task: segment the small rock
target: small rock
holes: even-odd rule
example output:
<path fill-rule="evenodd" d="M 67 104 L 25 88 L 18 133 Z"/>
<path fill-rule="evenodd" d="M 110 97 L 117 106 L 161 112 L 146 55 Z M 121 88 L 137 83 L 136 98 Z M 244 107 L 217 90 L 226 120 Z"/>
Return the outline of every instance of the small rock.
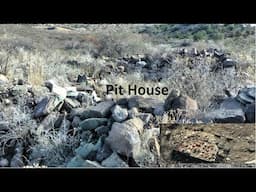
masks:
<path fill-rule="evenodd" d="M 137 63 L 136 61 L 136 66 L 141 67 L 143 67 L 147 65 L 148 64 L 144 61 L 138 61 Z"/>
<path fill-rule="evenodd" d="M 8 167 L 9 163 L 7 159 L 3 158 L 0 160 L 0 167 Z"/>
<path fill-rule="evenodd" d="M 245 109 L 245 112 L 246 122 L 251 123 L 255 123 L 255 103 L 253 104 L 248 105 Z"/>
<path fill-rule="evenodd" d="M 11 101 L 8 99 L 4 99 L 4 104 L 7 106 L 11 104 Z"/>
<path fill-rule="evenodd" d="M 48 88 L 50 88 L 48 89 L 62 100 L 64 100 L 67 96 L 67 90 L 64 88 L 57 85 L 54 81 L 55 80 L 49 80 L 45 82 L 45 86 Z"/>
<path fill-rule="evenodd" d="M 72 124 L 71 124 L 73 128 L 79 127 L 79 125 L 81 121 L 81 119 L 77 116 L 76 115 L 73 119 Z"/>
<path fill-rule="evenodd" d="M 115 121 L 120 122 L 121 122 L 127 119 L 128 115 L 128 113 L 127 109 L 123 108 L 122 109 L 119 105 L 115 105 L 113 109 L 112 110 L 112 116 Z"/>
<path fill-rule="evenodd" d="M 174 99 L 173 100 L 171 105 L 171 109 L 178 109 L 193 110 L 198 110 L 198 107 L 197 102 L 188 96 L 180 96 Z"/>
<path fill-rule="evenodd" d="M 95 106 L 93 106 L 84 111 L 81 115 L 81 119 L 83 120 L 89 118 L 95 117 L 99 118 L 106 117 L 110 114 L 110 111 L 113 105 L 115 104 L 114 101 L 105 101 L 100 103 Z"/>
<path fill-rule="evenodd" d="M 113 154 L 106 159 L 103 161 L 102 161 L 101 165 L 105 167 L 129 167 L 126 162 L 125 162 L 114 152 Z"/>
<path fill-rule="evenodd" d="M 53 97 L 44 97 L 36 106 L 33 113 L 33 117 L 36 118 L 42 117 L 47 115 L 53 111 L 58 105 L 61 105 L 63 100 L 62 100 L 57 97 L 51 96 Z"/>
<path fill-rule="evenodd" d="M 235 67 L 237 63 L 237 62 L 229 58 L 226 58 L 223 62 L 223 68 Z"/>
<path fill-rule="evenodd" d="M 110 145 L 111 149 L 116 152 L 128 156 L 126 157 L 131 157 L 139 153 L 140 149 L 141 140 L 138 132 L 137 129 L 124 123 L 120 123 L 114 122 L 116 123 L 113 123 L 111 130 L 109 133 L 109 136 L 105 139 L 106 143 Z"/>
<path fill-rule="evenodd" d="M 63 108 L 68 112 L 70 112 L 73 108 L 77 108 L 80 107 L 80 103 L 76 100 L 75 99 L 65 98 L 64 101 Z"/>
<path fill-rule="evenodd" d="M 23 85 L 24 83 L 23 79 L 18 79 L 17 85 L 18 84 L 19 85 Z"/>
<path fill-rule="evenodd" d="M 106 118 L 90 118 L 85 120 L 81 122 L 80 122 L 79 126 L 84 130 L 91 130 L 96 128 L 102 125 L 106 125 L 108 121 L 108 119 Z"/>
<path fill-rule="evenodd" d="M 134 107 L 135 107 L 145 112 L 149 113 L 153 113 L 154 109 L 158 106 L 162 104 L 163 103 L 159 100 L 151 98 L 144 98 L 140 96 L 134 96 L 129 99 L 128 104 L 129 109 L 133 108 Z"/>
<path fill-rule="evenodd" d="M 77 83 L 87 82 L 87 78 L 86 75 L 81 75 L 79 74 L 77 78 Z"/>

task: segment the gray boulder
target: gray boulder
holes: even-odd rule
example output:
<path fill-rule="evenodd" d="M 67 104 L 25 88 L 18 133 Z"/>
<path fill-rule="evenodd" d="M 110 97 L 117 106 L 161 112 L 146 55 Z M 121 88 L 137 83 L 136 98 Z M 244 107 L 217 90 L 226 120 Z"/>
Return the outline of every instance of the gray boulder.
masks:
<path fill-rule="evenodd" d="M 113 105 L 115 104 L 114 101 L 105 101 L 103 102 L 102 102 L 85 110 L 81 115 L 81 119 L 83 120 L 89 118 L 95 117 L 100 118 L 107 117 L 110 113 L 110 111 Z"/>
<path fill-rule="evenodd" d="M 153 113 L 154 109 L 159 106 L 163 104 L 163 102 L 159 100 L 151 98 L 144 98 L 140 96 L 134 96 L 129 99 L 128 104 L 129 109 L 133 108 L 134 107 L 135 107 L 145 112 L 149 113 Z"/>
<path fill-rule="evenodd" d="M 128 113 L 127 109 L 123 108 L 122 109 L 119 105 L 115 105 L 115 106 L 112 110 L 112 116 L 115 121 L 120 122 L 121 122 L 127 119 L 128 115 Z"/>
<path fill-rule="evenodd" d="M 197 102 L 188 96 L 184 96 L 182 95 L 173 99 L 171 105 L 165 108 L 170 109 L 182 109 L 190 111 L 191 110 L 195 111 L 199 109 L 198 108 Z"/>
<path fill-rule="evenodd" d="M 90 118 L 88 119 L 87 119 L 79 123 L 79 125 L 82 129 L 83 130 L 91 130 L 96 128 L 102 125 L 106 125 L 108 121 L 108 119 L 106 118 Z"/>
<path fill-rule="evenodd" d="M 47 115 L 53 111 L 56 107 L 62 104 L 63 104 L 63 100 L 58 97 L 52 96 L 50 97 L 46 97 L 41 100 L 36 106 L 33 113 L 33 117 L 36 118 L 42 117 Z"/>
<path fill-rule="evenodd" d="M 244 123 L 245 121 L 245 117 L 244 113 L 242 109 L 218 109 L 216 110 L 211 112 L 206 115 L 206 118 L 208 118 L 212 120 L 216 123 Z"/>
<path fill-rule="evenodd" d="M 120 123 L 114 122 L 116 123 L 113 123 L 111 130 L 109 133 L 109 136 L 105 139 L 106 143 L 110 146 L 112 150 L 120 154 L 122 154 L 128 157 L 132 157 L 137 155 L 139 153 L 140 149 L 141 142 L 139 134 L 137 130 L 137 129 L 132 126 L 128 125 L 124 123 Z"/>

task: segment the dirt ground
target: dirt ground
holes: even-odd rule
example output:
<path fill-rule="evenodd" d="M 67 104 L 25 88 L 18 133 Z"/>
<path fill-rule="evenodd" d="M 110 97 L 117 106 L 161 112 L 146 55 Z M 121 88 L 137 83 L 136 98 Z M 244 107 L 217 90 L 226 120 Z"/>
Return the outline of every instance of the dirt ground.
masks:
<path fill-rule="evenodd" d="M 165 124 L 161 126 L 161 167 L 255 167 L 255 159 L 256 159 L 255 152 L 255 124 L 197 124 L 193 125 L 183 124 Z M 205 149 L 200 146 L 201 145 L 206 146 Z M 247 163 L 253 161 L 254 163 Z M 204 156 L 201 154 L 207 154 Z"/>

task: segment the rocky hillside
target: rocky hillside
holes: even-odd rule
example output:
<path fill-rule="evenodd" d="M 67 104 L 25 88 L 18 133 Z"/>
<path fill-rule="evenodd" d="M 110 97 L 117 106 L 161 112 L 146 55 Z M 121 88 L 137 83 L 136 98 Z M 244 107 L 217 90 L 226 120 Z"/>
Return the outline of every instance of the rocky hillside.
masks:
<path fill-rule="evenodd" d="M 167 166 L 161 162 L 163 158 L 162 149 L 162 124 L 180 124 L 211 125 L 205 129 L 207 133 L 197 133 L 200 142 L 201 134 L 213 134 L 208 137 L 218 137 L 212 130 L 217 123 L 223 123 L 218 131 L 219 135 L 231 129 L 232 142 L 239 143 L 240 128 L 248 130 L 246 141 L 242 140 L 251 151 L 243 153 L 244 148 L 237 148 L 238 154 L 244 158 L 234 157 L 235 161 L 241 164 L 255 160 L 255 152 L 253 148 L 255 121 L 255 97 L 256 93 L 254 56 L 255 48 L 251 28 L 235 26 L 229 30 L 241 30 L 236 37 L 228 35 L 222 31 L 228 26 L 218 26 L 216 30 L 226 37 L 220 40 L 186 38 L 186 40 L 173 36 L 171 30 L 169 36 L 165 36 L 157 25 L 96 25 L 72 24 L 68 25 L 1 25 L 0 34 L 0 167 L 147 167 Z M 214 149 L 214 156 L 208 163 L 227 163 L 223 159 L 233 159 L 233 153 L 224 152 L 219 144 L 210 142 Z M 202 30 L 197 25 L 182 26 L 183 31 Z M 178 127 L 175 133 L 181 136 L 180 141 L 186 137 L 187 132 Z M 177 164 L 185 162 L 182 157 L 171 161 Z M 195 163 L 194 158 L 188 158 L 185 163 Z M 175 148 L 176 143 L 169 143 L 167 147 Z M 234 123 L 239 125 L 233 127 L 225 123 Z M 188 141 L 188 148 L 194 141 Z M 168 29 L 176 26 L 166 25 Z M 147 30 L 159 30 L 152 33 Z M 223 158 L 218 158 L 224 153 Z"/>

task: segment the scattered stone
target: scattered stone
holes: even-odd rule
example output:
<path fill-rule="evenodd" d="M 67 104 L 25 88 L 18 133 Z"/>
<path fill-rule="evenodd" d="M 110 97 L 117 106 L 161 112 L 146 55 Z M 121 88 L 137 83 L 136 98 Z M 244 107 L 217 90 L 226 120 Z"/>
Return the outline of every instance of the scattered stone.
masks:
<path fill-rule="evenodd" d="M 120 122 L 121 122 L 127 119 L 128 115 L 128 113 L 127 109 L 123 108 L 122 109 L 119 105 L 115 105 L 113 109 L 112 110 L 112 116 L 115 121 Z"/>
<path fill-rule="evenodd" d="M 79 127 L 79 125 L 81 121 L 81 119 L 77 116 L 76 115 L 73 119 L 72 124 L 71 124 L 73 128 L 75 128 Z"/>
<path fill-rule="evenodd" d="M 136 128 L 135 128 L 124 123 L 119 123 L 115 122 L 112 126 L 110 133 L 109 131 L 109 135 L 106 139 L 105 142 L 110 145 L 111 149 L 116 152 L 120 154 L 122 154 L 128 157 L 136 156 L 139 153 L 140 149 L 141 142 L 139 134 Z"/>
<path fill-rule="evenodd" d="M 87 78 L 86 75 L 81 75 L 79 74 L 77 78 L 77 83 L 87 82 Z"/>
<path fill-rule="evenodd" d="M 72 121 L 75 116 L 78 116 L 80 118 L 82 113 L 84 112 L 84 108 L 73 108 L 70 112 L 69 114 L 68 112 L 67 119 L 71 121 Z"/>
<path fill-rule="evenodd" d="M 138 108 L 138 109 L 148 113 L 153 113 L 154 110 L 157 106 L 162 105 L 162 102 L 156 99 L 150 98 L 144 98 L 140 96 L 134 96 L 129 99 L 128 104 L 129 109 L 133 108 L 134 107 Z"/>
<path fill-rule="evenodd" d="M 138 61 L 137 63 L 136 61 L 136 66 L 141 67 L 143 67 L 147 65 L 148 64 L 144 61 Z"/>
<path fill-rule="evenodd" d="M 47 115 L 53 111 L 57 106 L 62 104 L 64 102 L 62 102 L 63 100 L 57 97 L 52 96 L 50 97 L 46 96 L 48 97 L 44 97 L 36 106 L 33 113 L 33 117 L 36 118 L 42 117 Z"/>
<path fill-rule="evenodd" d="M 110 156 L 106 159 L 102 161 L 101 165 L 105 167 L 129 167 L 126 162 L 125 162 L 119 157 L 117 153 L 113 152 L 111 156 Z"/>
<path fill-rule="evenodd" d="M 107 117 L 110 113 L 110 111 L 113 105 L 115 104 L 114 101 L 105 101 L 103 102 L 102 102 L 85 110 L 81 115 L 81 119 L 83 120 L 89 118 L 95 117 L 100 118 Z"/>
<path fill-rule="evenodd" d="M 108 119 L 106 118 L 90 118 L 85 120 L 81 122 L 80 122 L 79 126 L 83 129 L 81 130 L 91 130 L 96 128 L 102 125 L 106 125 L 108 121 Z"/>
<path fill-rule="evenodd" d="M 63 108 L 68 112 L 70 112 L 73 108 L 77 108 L 80 107 L 80 103 L 76 100 L 75 99 L 65 98 L 64 101 Z"/>
<path fill-rule="evenodd" d="M 49 80 L 45 82 L 45 86 L 48 88 L 49 88 L 50 91 L 60 98 L 60 100 L 64 100 L 66 98 L 67 94 L 67 92 L 65 88 L 58 86 L 53 80 Z"/>
<path fill-rule="evenodd" d="M 213 111 L 205 116 L 213 120 L 214 122 L 219 123 L 244 123 L 245 121 L 245 117 L 244 113 L 242 109 L 230 109 L 232 110 L 226 109 L 220 109 Z"/>
<path fill-rule="evenodd" d="M 0 163 L 0 167 L 8 167 L 9 165 L 9 161 L 6 159 L 5 158 L 1 158 Z"/>
<path fill-rule="evenodd" d="M 8 106 L 11 104 L 11 101 L 8 99 L 4 99 L 4 103 L 7 107 Z"/>
<path fill-rule="evenodd" d="M 237 63 L 237 62 L 229 58 L 226 58 L 223 62 L 223 68 L 235 67 Z"/>
<path fill-rule="evenodd" d="M 190 111 L 190 110 L 194 110 L 194 111 L 198 110 L 198 107 L 197 102 L 188 96 L 182 96 L 182 95 L 174 99 L 173 100 L 171 105 L 171 109 L 182 109 Z"/>
<path fill-rule="evenodd" d="M 245 112 L 246 122 L 251 123 L 255 123 L 255 103 L 253 104 L 248 105 L 245 109 Z"/>
<path fill-rule="evenodd" d="M 18 84 L 19 85 L 23 85 L 24 83 L 23 79 L 18 79 L 17 85 Z"/>

